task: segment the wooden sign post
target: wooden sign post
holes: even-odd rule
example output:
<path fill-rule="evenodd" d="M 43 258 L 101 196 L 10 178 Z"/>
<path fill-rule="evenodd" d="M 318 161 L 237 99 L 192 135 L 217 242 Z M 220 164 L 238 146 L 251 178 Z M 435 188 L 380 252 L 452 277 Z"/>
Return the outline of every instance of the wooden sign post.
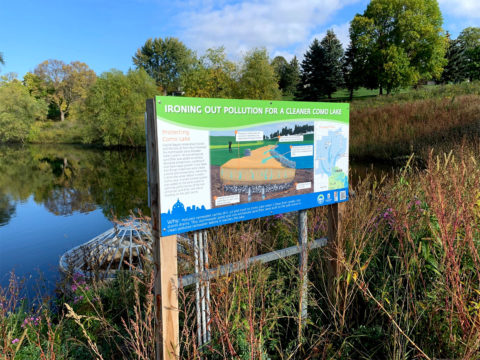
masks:
<path fill-rule="evenodd" d="M 153 254 L 155 273 L 154 293 L 155 299 L 155 328 L 156 360 L 176 359 L 179 357 L 179 316 L 177 287 L 178 283 L 177 260 L 177 239 L 176 235 L 160 237 L 160 195 L 159 163 L 157 156 L 147 156 L 149 171 L 149 189 L 151 201 L 150 205 L 152 222 Z M 146 104 L 147 114 L 147 152 L 152 155 L 158 153 L 157 130 L 157 125 L 155 111 L 155 103 L 153 99 L 149 99 Z"/>

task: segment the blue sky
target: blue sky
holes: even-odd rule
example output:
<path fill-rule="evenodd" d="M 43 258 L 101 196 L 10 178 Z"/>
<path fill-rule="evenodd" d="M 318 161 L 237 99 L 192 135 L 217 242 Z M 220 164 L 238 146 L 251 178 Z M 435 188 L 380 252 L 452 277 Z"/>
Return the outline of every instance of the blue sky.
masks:
<path fill-rule="evenodd" d="M 132 67 L 132 55 L 150 37 L 177 37 L 200 55 L 209 47 L 225 46 L 227 53 L 231 59 L 235 60 L 251 48 L 265 46 L 272 57 L 282 55 L 289 59 L 294 55 L 301 57 L 313 39 L 323 37 L 327 29 L 333 28 L 345 46 L 348 41 L 348 24 L 356 13 L 362 13 L 369 1 L 361 0 L 200 0 L 167 1 L 156 0 L 2 0 L 0 28 L 0 51 L 4 56 L 6 64 L 0 68 L 0 74 L 15 72 L 21 77 L 41 62 L 48 59 L 58 59 L 68 62 L 75 60 L 83 61 L 99 74 L 113 68 L 125 71 Z M 466 26 L 480 26 L 480 0 L 439 0 L 444 19 L 444 28 L 455 37 Z"/>

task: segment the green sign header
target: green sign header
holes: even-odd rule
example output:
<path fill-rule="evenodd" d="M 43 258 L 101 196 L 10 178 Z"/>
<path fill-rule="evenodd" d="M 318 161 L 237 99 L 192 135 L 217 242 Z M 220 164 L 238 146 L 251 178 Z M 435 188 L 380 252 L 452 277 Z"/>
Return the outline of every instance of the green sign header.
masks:
<path fill-rule="evenodd" d="M 190 128 L 217 130 L 235 129 L 264 124 L 282 121 L 300 120 L 304 121 L 313 120 L 326 120 L 349 124 L 349 104 L 343 103 L 327 103 L 259 100 L 238 100 L 158 96 L 155 99 L 156 103 L 157 115 L 161 120 Z"/>

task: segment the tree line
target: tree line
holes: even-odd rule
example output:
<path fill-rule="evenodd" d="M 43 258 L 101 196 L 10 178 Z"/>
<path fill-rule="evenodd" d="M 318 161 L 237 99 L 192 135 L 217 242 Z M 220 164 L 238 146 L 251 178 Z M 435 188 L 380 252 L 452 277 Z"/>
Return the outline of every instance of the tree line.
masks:
<path fill-rule="evenodd" d="M 331 98 L 338 89 L 347 89 L 351 99 L 358 88 L 378 89 L 380 94 L 393 92 L 400 88 L 419 85 L 433 79 L 442 82 L 457 82 L 480 79 L 480 28 L 469 27 L 462 31 L 456 40 L 442 30 L 442 18 L 437 0 L 371 0 L 363 14 L 357 14 L 350 23 L 350 42 L 345 51 L 334 32 L 330 29 L 321 40 L 313 39 L 300 64 L 295 55 L 290 62 L 280 55 L 271 60 L 265 48 L 249 50 L 239 62 L 230 61 L 223 47 L 208 49 L 201 57 L 176 38 L 150 38 L 133 54 L 132 61 L 135 68 L 125 72 L 113 70 L 98 75 L 83 62 L 75 61 L 68 64 L 60 60 L 46 60 L 25 75 L 22 80 L 6 75 L 0 80 L 0 142 L 17 142 L 36 141 L 32 125 L 38 122 L 74 122 L 81 130 L 82 142 L 108 146 L 127 145 L 136 146 L 144 143 L 143 117 L 145 99 L 159 93 L 163 94 L 199 97 L 263 99 L 290 99 L 316 101 Z M 0 52 L 0 66 L 6 60 Z"/>

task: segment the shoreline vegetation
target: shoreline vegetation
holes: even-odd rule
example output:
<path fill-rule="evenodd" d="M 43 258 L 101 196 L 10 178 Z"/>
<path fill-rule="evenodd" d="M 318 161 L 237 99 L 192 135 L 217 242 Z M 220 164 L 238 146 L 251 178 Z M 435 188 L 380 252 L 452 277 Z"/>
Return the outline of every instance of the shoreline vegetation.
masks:
<path fill-rule="evenodd" d="M 480 80 L 470 83 L 439 85 L 431 85 L 400 92 L 396 94 L 355 99 L 351 102 L 350 123 L 350 152 L 353 159 L 361 161 L 383 162 L 401 166 L 412 152 L 423 161 L 427 160 L 430 147 L 447 150 L 462 139 L 471 140 L 480 135 L 480 124 L 478 118 L 480 95 Z M 144 148 L 144 143 L 134 141 L 130 144 L 116 144 L 107 145 L 97 142 L 88 142 L 87 125 L 80 120 L 62 121 L 38 121 L 33 124 L 25 142 L 35 144 L 72 144 L 100 148 Z M 140 124 L 132 137 L 140 140 L 144 135 L 144 125 Z"/>

